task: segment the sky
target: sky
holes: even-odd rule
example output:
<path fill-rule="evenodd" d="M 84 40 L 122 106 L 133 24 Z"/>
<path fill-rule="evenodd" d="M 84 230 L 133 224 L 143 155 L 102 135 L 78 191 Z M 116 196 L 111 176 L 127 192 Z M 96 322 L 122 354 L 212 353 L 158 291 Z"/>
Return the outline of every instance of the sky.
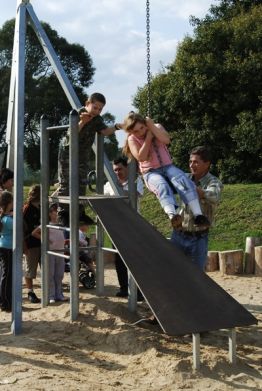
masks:
<path fill-rule="evenodd" d="M 94 92 L 101 92 L 106 96 L 107 104 L 104 110 L 109 112 L 115 116 L 117 122 L 121 122 L 128 112 L 133 109 L 132 101 L 138 87 L 145 86 L 147 79 L 146 56 L 146 1 L 139 0 L 32 0 L 30 2 L 39 20 L 46 22 L 70 43 L 78 43 L 84 46 L 89 53 L 96 69 L 92 84 L 86 91 L 88 95 Z M 201 18 L 205 16 L 212 4 L 216 4 L 216 0 L 150 0 L 151 52 L 151 71 L 152 75 L 156 74 L 175 59 L 177 45 L 187 35 L 193 35 L 193 29 L 189 22 L 190 15 Z M 23 1 L 17 0 L 0 0 L 0 27 L 7 20 L 15 17 L 17 5 Z M 123 131 L 118 131 L 117 136 L 120 146 L 124 143 L 125 136 Z"/>

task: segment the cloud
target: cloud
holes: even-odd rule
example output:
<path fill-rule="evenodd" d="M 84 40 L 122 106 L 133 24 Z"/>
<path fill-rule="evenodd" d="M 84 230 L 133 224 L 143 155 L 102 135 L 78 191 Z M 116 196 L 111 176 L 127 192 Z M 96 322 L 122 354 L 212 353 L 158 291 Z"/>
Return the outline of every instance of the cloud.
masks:
<path fill-rule="evenodd" d="M 175 0 L 162 0 L 157 2 L 157 12 L 161 13 L 163 17 L 174 18 L 180 18 L 186 20 L 192 15 L 198 17 L 203 17 L 207 13 L 209 9 L 211 4 L 211 0 L 185 0 L 181 1 Z M 154 13 L 154 1 L 151 8 L 152 13 Z"/>
<path fill-rule="evenodd" d="M 46 22 L 70 43 L 76 42 L 84 46 L 93 60 L 96 71 L 93 84 L 87 92 L 100 91 L 106 95 L 108 104 L 105 108 L 121 120 L 132 107 L 132 99 L 137 90 L 138 86 L 144 86 L 147 80 L 146 57 L 146 14 L 145 3 L 140 0 L 98 0 L 94 1 L 80 0 L 47 0 L 43 1 L 37 0 L 30 0 L 38 18 Z M 151 74 L 157 73 L 174 60 L 178 43 L 188 32 L 192 32 L 192 28 L 188 22 L 190 14 L 202 18 L 209 10 L 212 0 L 155 0 L 150 3 L 151 31 Z M 1 12 L 0 18 L 2 22 L 15 16 L 16 0 L 9 0 Z"/>

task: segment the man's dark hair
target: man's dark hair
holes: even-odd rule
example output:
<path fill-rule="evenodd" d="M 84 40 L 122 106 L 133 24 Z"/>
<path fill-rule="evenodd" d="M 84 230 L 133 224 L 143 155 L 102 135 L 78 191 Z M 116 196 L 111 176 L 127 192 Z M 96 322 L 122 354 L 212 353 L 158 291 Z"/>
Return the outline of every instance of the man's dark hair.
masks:
<path fill-rule="evenodd" d="M 14 178 L 14 174 L 13 171 L 7 168 L 3 168 L 0 172 L 0 186 L 1 186 L 10 179 L 13 179 Z"/>
<path fill-rule="evenodd" d="M 100 93 L 96 92 L 94 93 L 93 93 L 89 96 L 88 101 L 92 103 L 99 102 L 103 104 L 104 106 L 106 103 L 106 99 L 104 95 Z"/>
<path fill-rule="evenodd" d="M 190 155 L 192 154 L 200 156 L 201 160 L 205 162 L 211 162 L 211 151 L 209 147 L 203 146 L 199 146 L 195 147 L 191 150 Z"/>
<path fill-rule="evenodd" d="M 128 159 L 126 157 L 122 156 L 119 157 L 115 159 L 114 158 L 113 164 L 116 165 L 121 164 L 126 167 L 127 167 L 128 163 Z"/>

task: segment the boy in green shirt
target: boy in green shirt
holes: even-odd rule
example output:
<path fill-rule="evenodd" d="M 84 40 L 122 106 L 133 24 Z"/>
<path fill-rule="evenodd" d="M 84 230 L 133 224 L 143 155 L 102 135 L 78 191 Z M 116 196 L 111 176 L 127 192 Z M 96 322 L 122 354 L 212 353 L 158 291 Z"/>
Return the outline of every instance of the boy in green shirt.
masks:
<path fill-rule="evenodd" d="M 105 136 L 109 136 L 119 129 L 118 125 L 116 124 L 112 127 L 107 127 L 100 115 L 106 103 L 105 97 L 100 93 L 93 93 L 86 101 L 84 106 L 79 111 L 79 115 L 80 119 L 79 124 L 79 196 L 85 196 L 86 192 L 87 173 L 89 168 L 89 162 L 91 159 L 91 154 L 92 146 L 94 142 L 96 133 L 100 133 Z M 57 192 L 57 196 L 69 196 L 69 134 L 67 134 L 60 145 L 58 159 L 58 175 L 59 187 Z M 68 208 L 64 204 L 59 206 L 58 214 L 60 224 L 68 226 L 69 218 Z M 80 208 L 80 215 L 84 213 L 83 208 Z"/>

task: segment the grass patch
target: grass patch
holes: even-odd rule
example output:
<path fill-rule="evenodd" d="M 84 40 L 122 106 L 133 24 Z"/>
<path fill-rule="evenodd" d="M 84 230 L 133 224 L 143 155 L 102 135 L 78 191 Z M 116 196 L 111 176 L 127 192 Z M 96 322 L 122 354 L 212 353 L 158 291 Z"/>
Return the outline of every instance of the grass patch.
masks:
<path fill-rule="evenodd" d="M 245 240 L 247 236 L 257 236 L 262 237 L 262 184 L 238 184 L 234 185 L 225 185 L 222 195 L 222 199 L 216 213 L 216 221 L 215 226 L 211 229 L 209 239 L 209 250 L 214 250 L 221 251 L 245 248 Z M 146 191 L 145 195 L 141 201 L 141 214 L 156 227 L 164 236 L 169 237 L 171 234 L 170 223 L 160 206 L 154 195 Z"/>

